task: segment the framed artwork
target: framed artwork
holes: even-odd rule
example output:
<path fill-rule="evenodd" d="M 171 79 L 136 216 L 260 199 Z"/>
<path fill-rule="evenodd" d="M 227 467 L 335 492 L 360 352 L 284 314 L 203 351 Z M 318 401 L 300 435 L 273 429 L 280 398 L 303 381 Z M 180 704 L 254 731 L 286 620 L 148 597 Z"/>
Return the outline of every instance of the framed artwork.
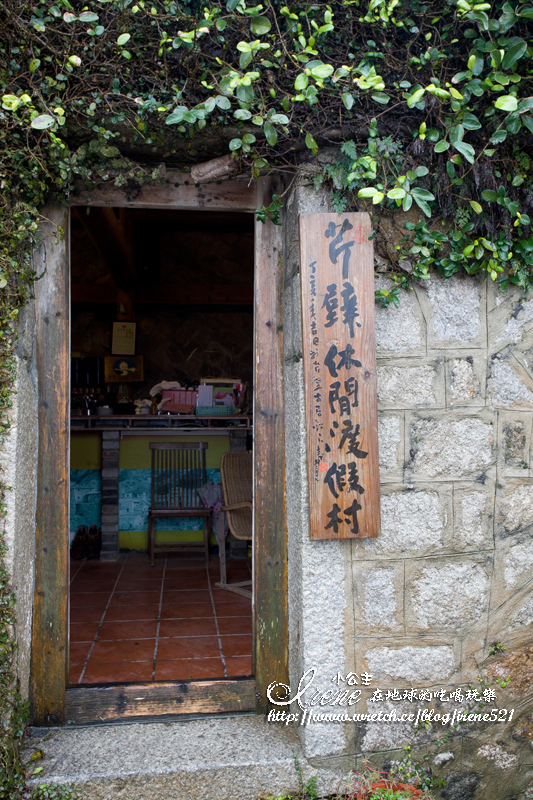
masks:
<path fill-rule="evenodd" d="M 105 357 L 104 369 L 105 375 L 105 383 L 111 383 L 115 382 L 119 383 L 139 381 L 144 381 L 143 355 L 131 357 Z"/>
<path fill-rule="evenodd" d="M 136 343 L 136 322 L 113 322 L 112 337 L 112 355 L 121 355 L 134 356 Z"/>

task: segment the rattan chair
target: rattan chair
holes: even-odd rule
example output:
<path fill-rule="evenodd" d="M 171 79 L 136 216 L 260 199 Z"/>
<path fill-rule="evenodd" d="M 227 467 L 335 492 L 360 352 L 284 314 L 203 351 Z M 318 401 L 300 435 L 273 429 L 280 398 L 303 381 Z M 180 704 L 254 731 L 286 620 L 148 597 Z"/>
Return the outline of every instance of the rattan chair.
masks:
<path fill-rule="evenodd" d="M 151 566 L 154 566 L 155 552 L 180 552 L 203 551 L 207 564 L 209 560 L 208 541 L 212 511 L 203 506 L 197 490 L 206 483 L 206 450 L 208 446 L 207 442 L 167 443 L 149 443 L 152 454 L 151 479 L 151 505 L 148 516 L 149 545 Z M 191 517 L 203 517 L 204 538 L 202 543 L 190 542 L 155 542 L 154 527 L 156 518 Z"/>
<path fill-rule="evenodd" d="M 225 532 L 224 515 L 226 515 L 230 532 L 239 540 L 252 540 L 252 526 L 253 470 L 252 453 L 246 452 L 227 452 L 222 455 L 220 468 L 224 501 L 225 505 L 221 508 L 219 516 L 219 533 L 218 538 L 220 561 L 220 581 L 214 586 L 251 598 L 253 592 L 246 587 L 253 585 L 251 580 L 228 583 L 226 575 Z"/>

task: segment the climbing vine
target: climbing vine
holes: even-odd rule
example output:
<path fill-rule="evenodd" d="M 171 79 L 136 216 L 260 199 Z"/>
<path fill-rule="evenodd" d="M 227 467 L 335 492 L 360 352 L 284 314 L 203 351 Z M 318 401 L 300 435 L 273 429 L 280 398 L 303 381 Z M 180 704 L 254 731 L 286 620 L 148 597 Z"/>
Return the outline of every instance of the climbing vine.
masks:
<path fill-rule="evenodd" d="M 377 293 L 383 305 L 399 302 L 400 290 L 436 271 L 445 279 L 460 271 L 488 276 L 505 288 L 511 283 L 528 290 L 533 282 L 532 187 L 533 176 L 532 5 L 514 0 L 332 0 L 328 2 L 256 0 L 4 0 L 0 8 L 0 127 L 0 435 L 6 432 L 14 369 L 13 348 L 18 312 L 30 293 L 34 277 L 30 254 L 37 241 L 40 217 L 47 202 L 67 200 L 80 184 L 88 188 L 105 181 L 129 188 L 149 180 L 168 181 L 161 163 L 186 169 L 190 165 L 227 152 L 254 178 L 274 169 L 290 177 L 303 164 L 316 186 L 326 185 L 337 211 L 366 208 L 372 213 L 378 237 L 382 218 L 405 213 L 404 238 L 395 250 L 383 249 L 392 283 Z M 0 573 L 0 737 L 0 797 L 15 789 L 20 771 L 13 746 L 22 728 L 16 696 L 12 634 L 13 600 L 5 568 Z M 282 196 L 259 214 L 279 222 Z"/>

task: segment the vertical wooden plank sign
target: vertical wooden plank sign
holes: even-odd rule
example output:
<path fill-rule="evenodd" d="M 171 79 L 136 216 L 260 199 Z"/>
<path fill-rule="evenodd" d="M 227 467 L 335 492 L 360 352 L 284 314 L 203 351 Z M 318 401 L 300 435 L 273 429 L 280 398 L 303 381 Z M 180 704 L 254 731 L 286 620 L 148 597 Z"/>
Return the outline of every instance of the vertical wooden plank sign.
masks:
<path fill-rule="evenodd" d="M 338 539 L 376 537 L 380 531 L 380 506 L 377 413 L 377 385 L 375 343 L 373 243 L 369 239 L 371 225 L 368 213 L 328 214 L 304 214 L 300 218 L 300 264 L 302 299 L 303 337 L 310 507 L 310 539 Z"/>

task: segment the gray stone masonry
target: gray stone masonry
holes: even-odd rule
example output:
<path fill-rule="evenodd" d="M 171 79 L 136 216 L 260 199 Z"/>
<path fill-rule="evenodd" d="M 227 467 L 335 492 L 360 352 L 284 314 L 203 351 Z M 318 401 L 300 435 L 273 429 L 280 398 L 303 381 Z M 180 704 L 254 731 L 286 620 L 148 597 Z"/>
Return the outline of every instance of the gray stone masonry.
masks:
<path fill-rule="evenodd" d="M 38 763 L 45 768 L 29 785 L 66 784 L 74 787 L 80 800 L 208 800 L 254 800 L 259 797 L 278 796 L 299 791 L 293 755 L 299 755 L 306 780 L 316 773 L 304 759 L 297 738 L 291 728 L 267 723 L 263 718 L 252 716 L 231 718 L 98 726 L 53 730 L 49 739 L 45 729 L 32 729 L 26 753 L 28 759 L 36 749 L 44 752 L 44 759 Z M 318 770 L 318 787 L 321 796 L 335 791 L 338 783 L 338 773 L 330 770 Z"/>
<path fill-rule="evenodd" d="M 476 682 L 492 641 L 502 641 L 511 651 L 530 643 L 533 605 L 530 594 L 533 575 L 533 301 L 514 288 L 503 293 L 492 282 L 456 276 L 446 282 L 436 276 L 401 295 L 400 309 L 376 307 L 376 328 L 382 528 L 378 540 L 311 542 L 308 535 L 308 502 L 298 249 L 298 214 L 331 210 L 327 194 L 315 192 L 302 178 L 288 199 L 285 226 L 284 336 L 289 578 L 290 676 L 293 693 L 304 670 L 317 665 L 319 688 L 329 689 L 336 673 L 372 673 L 372 687 L 363 688 L 357 712 L 374 711 L 387 705 L 367 702 L 373 690 L 451 689 Z M 481 776 L 521 763 L 524 769 L 533 762 L 526 740 L 519 748 L 508 725 L 486 731 L 478 731 L 486 750 L 460 748 L 438 763 L 448 777 L 447 800 L 475 800 L 510 797 L 511 785 L 488 784 Z M 373 722 L 298 729 L 304 753 L 315 764 L 358 764 L 369 755 L 380 769 L 388 758 L 398 758 L 412 731 L 408 724 Z M 517 713 L 533 720 L 533 710 L 528 699 Z M 376 288 L 390 285 L 387 276 L 376 275 Z M 522 800 L 526 778 L 512 789 Z M 495 735 L 503 752 L 494 756 Z M 474 744 L 478 733 L 475 727 L 468 732 Z"/>

